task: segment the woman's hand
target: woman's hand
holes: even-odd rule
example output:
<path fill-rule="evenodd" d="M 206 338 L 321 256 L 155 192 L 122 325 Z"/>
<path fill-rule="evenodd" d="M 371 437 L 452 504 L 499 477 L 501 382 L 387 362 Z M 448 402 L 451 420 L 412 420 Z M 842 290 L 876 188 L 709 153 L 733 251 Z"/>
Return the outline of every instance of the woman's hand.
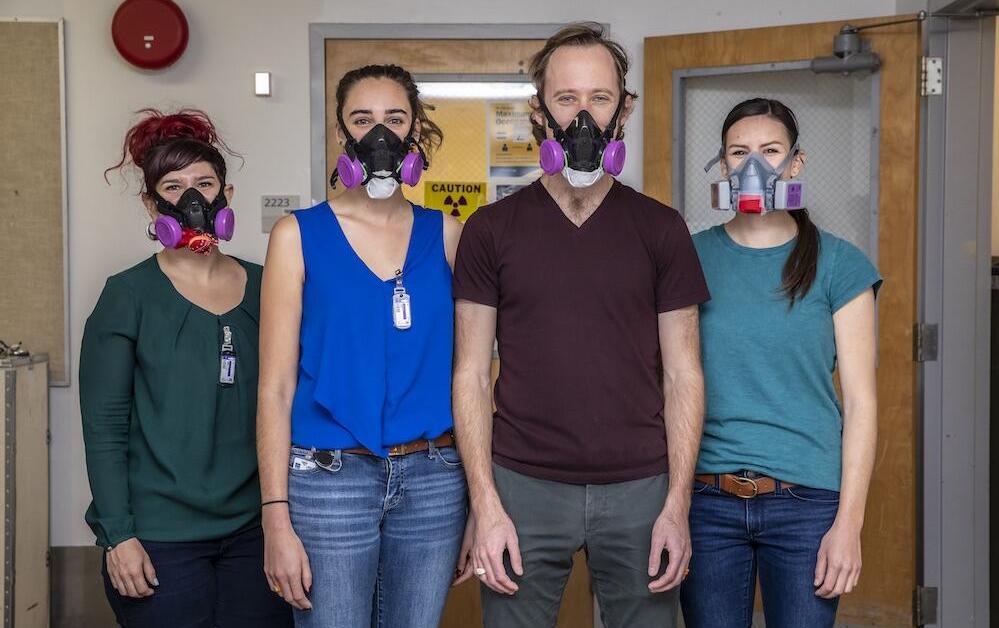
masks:
<path fill-rule="evenodd" d="M 471 552 L 474 545 L 474 520 L 470 512 L 466 524 L 455 575 L 452 586 L 457 586 L 470 578 L 473 572 Z"/>
<path fill-rule="evenodd" d="M 265 519 L 264 529 L 265 549 L 264 571 L 272 591 L 298 610 L 309 610 L 313 607 L 306 594 L 311 590 L 312 576 L 308 556 L 301 541 L 292 528 L 290 522 L 286 525 L 268 525 Z"/>
<path fill-rule="evenodd" d="M 135 598 L 141 598 L 153 595 L 155 587 L 159 585 L 151 560 L 138 539 L 133 537 L 120 543 L 105 552 L 106 569 L 113 587 L 123 596 Z"/>
<path fill-rule="evenodd" d="M 823 538 L 818 552 L 814 583 L 817 596 L 830 599 L 852 591 L 857 585 L 861 569 L 861 532 L 870 480 L 874 468 L 877 446 L 876 328 L 875 324 L 874 289 L 867 289 L 840 308 L 833 316 L 839 377 L 843 394 L 842 469 L 839 506 L 833 525 Z"/>
<path fill-rule="evenodd" d="M 823 538 L 818 553 L 813 586 L 817 587 L 815 595 L 827 599 L 835 598 L 852 591 L 858 583 L 861 570 L 861 545 L 860 528 L 842 524 L 837 520 Z"/>

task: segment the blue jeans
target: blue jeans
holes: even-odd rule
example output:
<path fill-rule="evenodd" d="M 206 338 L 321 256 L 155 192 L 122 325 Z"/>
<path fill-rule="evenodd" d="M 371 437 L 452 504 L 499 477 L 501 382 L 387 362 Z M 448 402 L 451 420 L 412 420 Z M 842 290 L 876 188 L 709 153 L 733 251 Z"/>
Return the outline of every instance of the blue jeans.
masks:
<path fill-rule="evenodd" d="M 467 503 L 464 470 L 454 447 L 437 448 L 431 445 L 430 450 L 384 459 L 369 455 L 335 452 L 329 470 L 316 465 L 309 450 L 293 446 L 289 463 L 289 494 L 291 521 L 309 557 L 314 582 L 309 595 L 312 611 L 295 611 L 295 624 L 301 628 L 437 628 L 456 567 L 466 519 Z"/>
<path fill-rule="evenodd" d="M 120 595 L 112 586 L 106 570 L 106 562 L 101 561 L 106 594 L 119 625 L 128 628 L 290 628 L 292 624 L 291 607 L 271 592 L 263 572 L 263 539 L 261 527 L 257 526 L 219 540 L 198 542 L 153 542 L 140 540 L 154 567 L 159 585 L 152 596 L 145 598 L 133 598 Z"/>
<path fill-rule="evenodd" d="M 767 628 L 832 628 L 839 599 L 825 599 L 815 596 L 814 573 L 820 542 L 835 520 L 839 502 L 839 492 L 795 486 L 790 488 L 779 485 L 776 492 L 745 499 L 725 493 L 713 485 L 695 482 L 690 515 L 692 552 L 689 575 L 681 587 L 681 603 L 687 628 L 748 628 L 752 623 L 756 579 L 759 575 Z"/>

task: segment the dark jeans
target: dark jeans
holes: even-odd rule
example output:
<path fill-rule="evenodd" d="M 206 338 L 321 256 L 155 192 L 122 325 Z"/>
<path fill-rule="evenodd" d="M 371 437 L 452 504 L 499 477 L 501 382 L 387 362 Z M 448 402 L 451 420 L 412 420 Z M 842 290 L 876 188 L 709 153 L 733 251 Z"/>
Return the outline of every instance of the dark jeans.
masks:
<path fill-rule="evenodd" d="M 263 572 L 263 538 L 262 529 L 258 526 L 222 539 L 202 542 L 163 542 L 141 541 L 154 567 L 159 585 L 152 596 L 145 598 L 133 598 L 120 595 L 111 585 L 104 560 L 102 568 L 106 594 L 120 626 L 132 628 L 290 628 L 293 624 L 291 607 L 270 590 Z"/>
<path fill-rule="evenodd" d="M 821 539 L 831 527 L 838 509 L 839 492 L 797 486 L 790 488 L 780 487 L 776 492 L 746 499 L 726 494 L 713 485 L 695 482 L 690 518 L 693 557 L 689 575 L 681 587 L 681 603 L 687 628 L 748 628 L 752 623 L 756 579 L 759 575 L 767 628 L 832 628 L 839 599 L 826 600 L 815 595 L 814 572 Z"/>
<path fill-rule="evenodd" d="M 632 481 L 601 485 L 575 485 L 532 478 L 493 464 L 495 483 L 502 502 L 516 529 L 525 574 L 518 578 L 511 569 L 508 554 L 504 558 L 507 573 L 520 589 L 512 596 L 494 592 L 485 585 L 481 586 L 484 624 L 486 628 L 554 628 L 565 585 L 571 571 L 573 554 L 581 548 L 585 549 L 594 592 L 598 600 L 603 624 L 608 628 L 672 628 L 676 626 L 677 592 L 651 593 L 647 587 L 652 579 L 647 574 L 652 528 L 665 502 L 668 483 L 666 474 Z"/>

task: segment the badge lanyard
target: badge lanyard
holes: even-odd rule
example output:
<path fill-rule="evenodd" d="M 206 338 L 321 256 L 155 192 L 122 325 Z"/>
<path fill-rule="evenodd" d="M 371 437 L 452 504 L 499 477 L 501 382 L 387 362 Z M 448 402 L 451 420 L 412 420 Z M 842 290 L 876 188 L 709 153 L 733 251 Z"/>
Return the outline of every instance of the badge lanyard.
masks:
<path fill-rule="evenodd" d="M 228 325 L 223 327 L 223 339 L 220 351 L 220 368 L 219 383 L 224 386 L 230 386 L 234 384 L 236 363 L 236 356 L 232 340 L 232 331 Z"/>
<path fill-rule="evenodd" d="M 392 304 L 393 323 L 396 329 L 403 330 L 409 329 L 412 325 L 410 296 L 407 292 L 403 282 L 401 270 L 396 270 L 396 283 L 393 291 Z"/>

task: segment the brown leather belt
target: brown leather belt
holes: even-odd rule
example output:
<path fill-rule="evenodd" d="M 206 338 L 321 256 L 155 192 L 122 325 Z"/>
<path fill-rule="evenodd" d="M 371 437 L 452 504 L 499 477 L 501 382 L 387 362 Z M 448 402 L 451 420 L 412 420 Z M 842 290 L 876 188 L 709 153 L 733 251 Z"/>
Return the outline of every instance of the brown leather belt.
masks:
<path fill-rule="evenodd" d="M 744 475 L 732 474 L 696 474 L 695 479 L 700 482 L 714 486 L 726 493 L 745 499 L 750 499 L 760 495 L 775 492 L 777 488 L 778 480 L 758 474 L 748 474 Z M 794 484 L 780 481 L 781 488 L 795 487 Z"/>
<path fill-rule="evenodd" d="M 455 445 L 455 439 L 452 433 L 448 432 L 432 440 L 420 439 L 388 448 L 389 457 L 402 456 L 412 453 L 429 450 L 431 442 L 435 448 L 451 447 Z M 375 456 L 378 455 L 365 448 L 352 448 L 350 449 L 343 449 L 341 453 L 358 454 Z"/>

